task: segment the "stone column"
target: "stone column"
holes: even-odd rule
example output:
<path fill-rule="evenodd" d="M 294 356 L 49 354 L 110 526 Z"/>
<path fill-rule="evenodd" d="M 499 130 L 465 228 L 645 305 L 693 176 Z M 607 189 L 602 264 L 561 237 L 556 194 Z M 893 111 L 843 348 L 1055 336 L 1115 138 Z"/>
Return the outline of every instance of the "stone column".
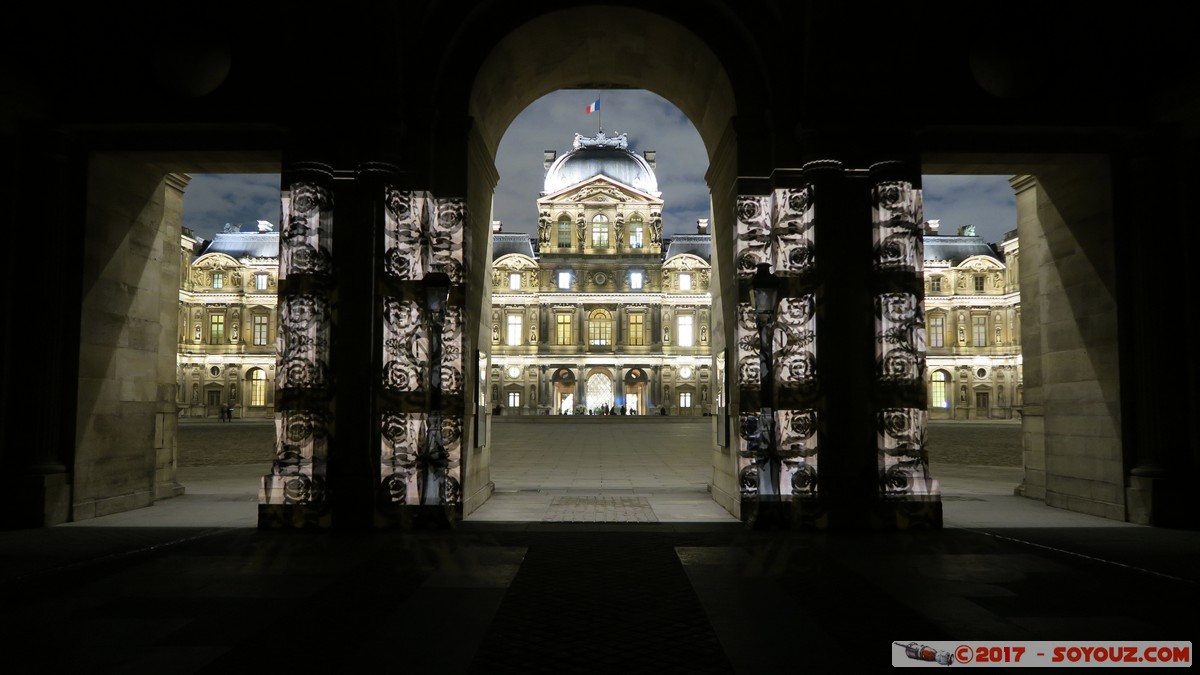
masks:
<path fill-rule="evenodd" d="M 738 200 L 737 272 L 739 279 L 736 374 L 739 391 L 739 474 L 743 517 L 759 527 L 835 528 L 839 529 L 941 527 L 941 512 L 936 483 L 929 477 L 924 452 L 925 409 L 923 304 L 920 191 L 915 165 L 877 165 L 868 170 L 849 170 L 836 161 L 811 162 L 798 172 L 777 172 L 771 181 L 744 181 Z M 779 290 L 771 341 L 769 377 L 764 377 L 754 312 L 748 300 L 756 282 L 750 274 L 766 263 Z"/>
<path fill-rule="evenodd" d="M 328 461 L 332 448 L 334 396 L 331 366 L 333 347 L 333 310 L 336 291 L 333 263 L 335 190 L 333 166 L 321 162 L 293 161 L 286 163 L 281 177 L 282 211 L 278 289 L 278 303 L 276 395 L 275 399 L 276 455 L 271 472 L 261 480 L 258 521 L 260 527 L 329 527 L 333 524 L 328 490 Z"/>

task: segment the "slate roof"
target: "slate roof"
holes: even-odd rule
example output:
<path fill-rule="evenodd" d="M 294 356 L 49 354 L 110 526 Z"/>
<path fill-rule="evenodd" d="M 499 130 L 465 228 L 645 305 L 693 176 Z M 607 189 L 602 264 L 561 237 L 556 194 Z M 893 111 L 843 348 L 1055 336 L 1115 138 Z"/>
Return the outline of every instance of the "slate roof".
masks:
<path fill-rule="evenodd" d="M 216 234 L 215 239 L 207 244 L 197 257 L 211 253 L 223 253 L 236 259 L 247 258 L 279 258 L 279 232 L 273 232 L 262 233 L 256 232 L 223 232 Z"/>
<path fill-rule="evenodd" d="M 536 259 L 530 235 L 526 233 L 493 233 L 493 261 L 505 255 L 516 253 L 524 255 L 530 258 Z"/>
<path fill-rule="evenodd" d="M 703 234 L 690 234 L 686 235 L 675 235 L 670 238 L 666 252 L 663 258 L 664 261 L 681 254 L 691 254 L 710 262 L 711 248 L 711 235 Z"/>
<path fill-rule="evenodd" d="M 996 251 L 979 236 L 955 236 L 932 235 L 924 237 L 924 261 L 949 261 L 951 265 L 957 265 L 967 258 L 977 255 L 985 255 L 998 259 L 1003 259 Z"/>

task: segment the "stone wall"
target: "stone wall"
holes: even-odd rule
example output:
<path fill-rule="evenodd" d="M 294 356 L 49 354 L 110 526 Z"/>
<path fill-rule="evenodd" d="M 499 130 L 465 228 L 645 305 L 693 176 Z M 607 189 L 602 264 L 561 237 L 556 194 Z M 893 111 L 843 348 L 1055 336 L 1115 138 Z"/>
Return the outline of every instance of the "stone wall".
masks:
<path fill-rule="evenodd" d="M 1022 340 L 1024 348 L 1025 408 L 1024 416 L 1026 477 L 1020 491 L 1031 498 L 1043 499 L 1049 505 L 1120 520 L 1125 520 L 1123 456 L 1119 391 L 1117 313 L 1111 183 L 1107 161 L 1083 158 L 1076 162 L 1039 167 L 1037 176 L 1014 178 L 1023 264 L 1021 270 Z"/>
<path fill-rule="evenodd" d="M 133 158 L 115 155 L 96 155 L 90 160 L 82 280 L 79 381 L 71 520 L 75 521 L 151 505 L 158 496 L 174 493 L 175 420 L 174 415 L 174 345 L 178 297 L 178 248 L 182 200 L 178 180 L 169 188 L 164 170 Z"/>

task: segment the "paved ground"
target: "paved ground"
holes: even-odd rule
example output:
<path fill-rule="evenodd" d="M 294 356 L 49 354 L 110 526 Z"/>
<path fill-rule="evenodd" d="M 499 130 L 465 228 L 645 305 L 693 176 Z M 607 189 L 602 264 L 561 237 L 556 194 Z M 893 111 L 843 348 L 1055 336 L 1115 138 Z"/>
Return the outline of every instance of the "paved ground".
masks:
<path fill-rule="evenodd" d="M 223 424 L 214 419 L 185 419 L 181 421 L 179 466 L 206 466 L 270 462 L 273 457 L 274 426 L 269 420 L 237 420 Z M 968 422 L 935 421 L 930 423 L 928 445 L 932 463 L 965 464 L 992 466 L 1021 466 L 1020 423 L 1010 421 Z M 501 423 L 493 426 L 493 443 L 512 445 L 504 432 L 512 426 Z"/>
<path fill-rule="evenodd" d="M 893 643 L 988 646 L 1001 641 L 1095 641 L 1118 646 L 1134 641 L 1191 641 L 1200 635 L 1200 534 L 1131 525 L 1064 512 L 1011 494 L 1019 468 L 934 462 L 943 485 L 947 527 L 935 532 L 870 533 L 756 532 L 735 521 L 686 522 L 663 519 L 645 523 L 500 522 L 468 519 L 449 531 L 348 533 L 263 531 L 254 528 L 254 477 L 266 470 L 267 462 L 180 468 L 188 494 L 141 510 L 59 527 L 0 533 L 0 639 L 9 661 L 49 672 L 208 673 L 285 670 L 289 672 L 596 673 L 772 673 L 884 668 L 904 652 Z M 631 485 L 623 496 L 666 488 Z M 545 487 L 568 497 L 583 488 Z"/>

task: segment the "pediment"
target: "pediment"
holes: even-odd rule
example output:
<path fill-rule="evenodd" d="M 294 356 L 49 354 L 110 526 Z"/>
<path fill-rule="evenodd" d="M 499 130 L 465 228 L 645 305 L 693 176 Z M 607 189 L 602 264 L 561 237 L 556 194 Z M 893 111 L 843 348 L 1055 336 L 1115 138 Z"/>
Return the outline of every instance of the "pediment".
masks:
<path fill-rule="evenodd" d="M 1004 266 L 1000 261 L 990 256 L 982 255 L 976 255 L 965 259 L 956 267 L 961 270 L 984 271 L 1003 270 Z"/>
<path fill-rule="evenodd" d="M 540 198 L 538 203 L 556 202 L 581 203 L 610 203 L 643 202 L 662 203 L 661 199 L 651 194 L 623 184 L 604 176 L 596 176 L 581 183 L 569 186 Z"/>
<path fill-rule="evenodd" d="M 663 269 L 669 269 L 686 271 L 700 269 L 709 269 L 710 266 L 708 262 L 697 256 L 690 254 L 680 254 L 672 257 L 663 263 Z"/>
<path fill-rule="evenodd" d="M 222 253 L 211 253 L 202 256 L 192 263 L 194 267 L 210 269 L 220 269 L 232 267 L 239 267 L 240 263 L 229 255 Z"/>
<path fill-rule="evenodd" d="M 493 264 L 494 267 L 503 268 L 510 270 L 521 270 L 536 269 L 539 267 L 537 262 L 527 256 L 515 253 L 511 253 L 500 257 Z"/>

